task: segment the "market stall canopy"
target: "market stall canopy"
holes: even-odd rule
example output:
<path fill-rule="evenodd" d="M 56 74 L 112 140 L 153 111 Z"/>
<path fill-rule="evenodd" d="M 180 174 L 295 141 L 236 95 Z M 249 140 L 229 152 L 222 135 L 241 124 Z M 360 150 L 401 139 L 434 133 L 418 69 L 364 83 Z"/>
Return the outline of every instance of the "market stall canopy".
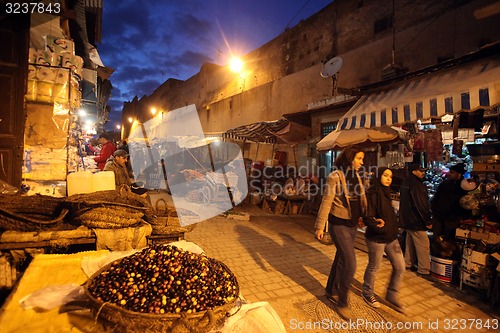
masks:
<path fill-rule="evenodd" d="M 223 134 L 223 138 L 262 143 L 284 143 L 293 145 L 303 141 L 310 135 L 311 131 L 309 127 L 293 122 L 291 122 L 286 119 L 281 119 L 274 121 L 259 122 L 234 128 L 227 131 Z"/>
<path fill-rule="evenodd" d="M 341 149 L 351 145 L 362 144 L 367 146 L 381 142 L 387 142 L 396 141 L 400 139 L 407 139 L 409 133 L 401 128 L 388 126 L 377 128 L 362 128 L 350 130 L 335 130 L 330 133 L 319 142 L 317 144 L 317 151 L 322 152 L 334 149 Z"/>
<path fill-rule="evenodd" d="M 184 136 L 182 137 L 177 137 L 177 143 L 180 148 L 196 148 L 208 145 L 211 143 L 220 141 L 218 137 L 206 137 L 188 136 Z"/>
<path fill-rule="evenodd" d="M 361 128 L 372 128 L 399 124 L 441 117 L 448 114 L 454 114 L 464 111 L 470 112 L 480 109 L 489 109 L 500 104 L 500 60 L 497 54 L 496 56 L 471 63 L 441 70 L 437 72 L 427 73 L 400 83 L 397 87 L 365 95 L 359 99 L 356 103 L 339 121 L 339 130 L 349 130 Z"/>

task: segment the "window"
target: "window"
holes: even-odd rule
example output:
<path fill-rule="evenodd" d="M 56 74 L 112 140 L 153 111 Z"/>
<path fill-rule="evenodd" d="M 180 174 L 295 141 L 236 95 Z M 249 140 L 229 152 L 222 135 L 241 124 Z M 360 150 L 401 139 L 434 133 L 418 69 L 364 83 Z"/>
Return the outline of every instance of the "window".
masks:
<path fill-rule="evenodd" d="M 332 171 L 335 159 L 340 152 L 331 150 L 320 155 L 320 166 L 323 166 L 320 169 L 320 178 L 325 178 L 328 173 Z M 332 122 L 330 123 L 325 123 L 321 124 L 321 138 L 325 137 L 337 128 L 338 122 Z"/>
<path fill-rule="evenodd" d="M 322 138 L 326 137 L 329 133 L 336 129 L 338 122 L 332 122 L 330 123 L 325 123 L 321 124 L 321 138 Z"/>

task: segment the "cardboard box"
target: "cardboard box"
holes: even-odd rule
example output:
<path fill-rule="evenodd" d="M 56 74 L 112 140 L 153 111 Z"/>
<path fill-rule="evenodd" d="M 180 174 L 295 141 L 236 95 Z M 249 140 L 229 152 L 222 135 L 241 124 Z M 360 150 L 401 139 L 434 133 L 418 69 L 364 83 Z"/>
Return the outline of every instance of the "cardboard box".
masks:
<path fill-rule="evenodd" d="M 470 235 L 471 231 L 469 230 L 458 228 L 456 230 L 456 237 L 463 238 L 470 238 Z"/>
<path fill-rule="evenodd" d="M 498 262 L 498 264 L 496 268 L 496 271 L 500 272 L 500 253 L 499 252 L 491 254 L 491 257 L 497 260 Z"/>
<path fill-rule="evenodd" d="M 487 253 L 483 253 L 475 251 L 472 251 L 471 255 L 469 256 L 469 260 L 472 262 L 477 264 L 486 266 L 488 259 L 489 254 Z"/>

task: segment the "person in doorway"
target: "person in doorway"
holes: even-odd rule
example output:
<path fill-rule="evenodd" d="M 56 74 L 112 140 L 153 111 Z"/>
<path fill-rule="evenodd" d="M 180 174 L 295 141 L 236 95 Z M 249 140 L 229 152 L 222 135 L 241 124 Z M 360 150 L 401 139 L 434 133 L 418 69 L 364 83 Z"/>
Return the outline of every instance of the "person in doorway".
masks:
<path fill-rule="evenodd" d="M 461 184 L 466 170 L 464 163 L 459 163 L 450 167 L 449 171 L 446 175 L 447 179 L 440 183 L 434 196 L 431 202 L 431 207 L 433 215 L 433 235 L 436 240 L 439 236 L 443 236 L 446 240 L 454 240 L 455 236 L 456 230 L 460 225 L 461 220 L 467 216 L 467 212 L 460 204 L 460 198 L 468 193 L 466 190 L 462 189 Z"/>
<path fill-rule="evenodd" d="M 329 232 L 336 247 L 336 252 L 325 290 L 327 298 L 334 303 L 340 316 L 345 320 L 353 320 L 354 316 L 348 306 L 348 293 L 354 278 L 356 267 L 355 242 L 358 224 L 362 216 L 366 213 L 367 201 L 363 184 L 358 172 L 362 166 L 365 154 L 361 149 L 352 146 L 344 149 L 335 162 L 336 169 L 328 176 L 321 205 L 315 222 L 315 235 L 318 240 L 322 240 L 327 219 L 329 223 Z"/>
<path fill-rule="evenodd" d="M 94 159 L 97 163 L 98 169 L 102 171 L 109 157 L 111 157 L 116 150 L 117 150 L 116 146 L 113 142 L 108 139 L 110 139 L 108 135 L 105 133 L 103 133 L 99 135 L 98 140 L 101 145 L 101 149 L 99 155 L 94 157 Z"/>
<path fill-rule="evenodd" d="M 417 164 L 411 164 L 409 168 L 410 175 L 404 179 L 400 187 L 400 219 L 402 226 L 406 231 L 405 262 L 406 268 L 415 271 L 422 276 L 427 277 L 430 275 L 430 242 L 426 231 L 432 229 L 430 202 L 429 204 L 427 189 L 423 181 L 427 169 Z"/>
<path fill-rule="evenodd" d="M 399 292 L 402 282 L 405 269 L 405 260 L 398 240 L 399 224 L 392 204 L 391 191 L 390 186 L 392 182 L 393 173 L 389 168 L 385 167 L 377 169 L 376 178 L 367 193 L 368 207 L 364 222 L 366 226 L 365 238 L 368 251 L 369 261 L 364 274 L 364 281 L 361 296 L 372 308 L 379 308 L 380 304 L 375 297 L 374 287 L 375 283 L 375 277 L 385 253 L 392 265 L 392 272 L 386 294 L 386 300 L 399 312 L 404 313 L 404 308 L 399 299 Z"/>

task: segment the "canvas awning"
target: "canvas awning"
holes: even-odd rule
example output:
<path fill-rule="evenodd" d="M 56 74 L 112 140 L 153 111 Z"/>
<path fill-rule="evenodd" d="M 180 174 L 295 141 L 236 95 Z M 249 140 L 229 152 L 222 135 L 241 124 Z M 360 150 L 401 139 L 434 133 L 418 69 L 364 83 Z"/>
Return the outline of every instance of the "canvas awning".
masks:
<path fill-rule="evenodd" d="M 361 128 L 370 128 L 395 125 L 420 120 L 427 120 L 433 118 L 439 118 L 447 114 L 454 114 L 464 111 L 474 111 L 478 109 L 489 109 L 500 104 L 500 60 L 498 56 L 492 57 L 466 64 L 444 69 L 437 72 L 428 73 L 402 82 L 396 87 L 368 94 L 361 97 L 356 103 L 339 121 L 339 130 L 347 130 Z"/>
<path fill-rule="evenodd" d="M 368 146 L 376 144 L 380 142 L 394 142 L 403 139 L 408 139 L 408 132 L 400 128 L 396 127 L 385 126 L 378 128 L 362 128 L 350 130 L 335 130 L 330 133 L 320 141 L 317 144 L 317 149 L 319 153 L 333 149 L 340 149 L 352 145 L 362 144 Z"/>
<path fill-rule="evenodd" d="M 222 134 L 223 138 L 243 141 L 263 143 L 284 143 L 293 145 L 303 141 L 310 135 L 311 131 L 309 127 L 293 122 L 291 122 L 286 119 L 280 119 L 275 121 L 270 121 L 258 122 L 231 129 Z"/>

